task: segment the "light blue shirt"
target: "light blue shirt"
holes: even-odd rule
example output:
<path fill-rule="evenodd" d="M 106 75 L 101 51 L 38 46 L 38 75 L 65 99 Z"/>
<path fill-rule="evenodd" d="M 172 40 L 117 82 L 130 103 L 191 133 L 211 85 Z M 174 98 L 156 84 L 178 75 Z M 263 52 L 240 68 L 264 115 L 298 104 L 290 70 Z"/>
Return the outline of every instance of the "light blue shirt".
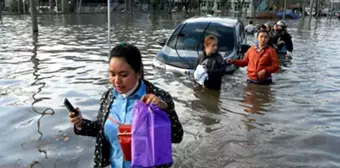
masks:
<path fill-rule="evenodd" d="M 115 90 L 113 90 L 113 96 L 115 97 L 114 101 L 111 106 L 109 112 L 109 116 L 116 120 L 117 121 L 122 124 L 131 124 L 132 122 L 133 107 L 134 103 L 136 100 L 140 100 L 146 93 L 146 86 L 143 81 L 142 81 L 138 90 L 133 94 L 127 97 L 125 97 L 120 94 Z M 104 131 L 105 137 L 110 144 L 111 146 L 110 155 L 111 167 L 114 168 L 130 168 L 131 162 L 129 161 L 124 160 L 122 151 L 119 142 L 117 138 L 118 130 L 118 126 L 117 124 L 112 122 L 111 120 L 107 119 L 104 126 Z"/>

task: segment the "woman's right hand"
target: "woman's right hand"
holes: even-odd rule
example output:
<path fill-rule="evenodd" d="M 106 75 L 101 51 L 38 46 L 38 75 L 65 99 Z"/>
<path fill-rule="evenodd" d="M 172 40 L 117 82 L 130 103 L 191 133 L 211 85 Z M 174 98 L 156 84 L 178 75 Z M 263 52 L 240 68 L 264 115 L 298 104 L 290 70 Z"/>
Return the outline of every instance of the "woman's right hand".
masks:
<path fill-rule="evenodd" d="M 226 60 L 227 64 L 232 64 L 232 61 L 234 61 L 230 58 L 229 58 Z"/>
<path fill-rule="evenodd" d="M 77 114 L 76 116 L 74 112 L 69 112 L 69 119 L 72 124 L 76 126 L 76 128 L 80 130 L 82 126 L 82 116 L 80 111 L 79 108 L 76 108 L 77 113 L 78 111 L 78 116 Z"/>

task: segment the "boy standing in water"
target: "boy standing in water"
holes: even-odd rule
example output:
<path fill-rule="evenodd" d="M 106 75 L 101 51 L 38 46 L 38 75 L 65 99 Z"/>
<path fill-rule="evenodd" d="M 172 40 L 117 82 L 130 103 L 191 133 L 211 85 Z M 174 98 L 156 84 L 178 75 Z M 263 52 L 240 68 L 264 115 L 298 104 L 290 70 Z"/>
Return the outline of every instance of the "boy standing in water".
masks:
<path fill-rule="evenodd" d="M 268 31 L 264 30 L 260 30 L 257 35 L 257 41 L 258 41 L 255 45 L 248 49 L 248 50 L 243 59 L 244 60 L 235 60 L 227 59 L 227 63 L 230 63 L 241 67 L 248 66 L 247 70 L 248 72 L 248 77 L 247 82 L 249 83 L 260 84 L 272 84 L 272 80 L 271 73 L 276 73 L 279 69 L 279 64 L 276 52 L 273 48 L 267 45 L 267 43 L 269 39 L 269 35 Z"/>
<path fill-rule="evenodd" d="M 222 56 L 219 54 L 218 49 L 218 41 L 216 37 L 212 35 L 210 35 L 204 38 L 204 49 L 203 54 L 200 55 L 196 62 L 194 66 L 195 67 L 195 71 L 194 75 L 196 80 L 202 85 L 210 89 L 219 90 L 221 86 L 222 80 L 223 75 L 226 73 L 226 64 Z"/>

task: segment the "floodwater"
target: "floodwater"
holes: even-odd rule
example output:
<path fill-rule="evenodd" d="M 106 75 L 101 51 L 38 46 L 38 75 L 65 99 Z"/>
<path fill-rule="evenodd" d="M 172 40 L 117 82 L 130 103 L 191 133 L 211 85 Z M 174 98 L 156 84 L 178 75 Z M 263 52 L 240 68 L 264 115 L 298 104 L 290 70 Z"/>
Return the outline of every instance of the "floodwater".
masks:
<path fill-rule="evenodd" d="M 141 49 L 146 72 L 146 78 L 165 90 L 169 91 L 176 101 L 176 108 L 185 130 L 185 136 L 183 142 L 174 146 L 174 167 L 192 168 L 251 167 L 340 167 L 340 141 L 339 137 L 340 129 L 340 47 L 340 21 L 322 19 L 318 21 L 289 21 L 289 31 L 293 37 L 295 51 L 286 57 L 280 57 L 281 71 L 273 76 L 275 84 L 268 86 L 246 85 L 246 69 L 242 68 L 233 74 L 225 77 L 223 87 L 220 93 L 204 90 L 194 90 L 191 81 L 187 77 L 152 68 L 152 59 L 160 48 L 155 41 L 158 37 L 168 36 L 178 23 L 185 18 L 179 15 L 171 16 L 154 15 L 143 13 L 132 17 L 119 14 L 112 15 L 112 43 L 123 41 L 135 44 Z M 108 88 L 107 57 L 108 53 L 106 16 L 102 14 L 94 15 L 77 15 L 39 16 L 40 35 L 36 37 L 31 36 L 30 16 L 3 16 L 3 24 L 0 24 L 0 110 L 0 167 L 9 168 L 34 167 L 56 167 L 60 168 L 73 167 L 92 167 L 94 144 L 94 138 L 75 136 L 68 120 L 66 108 L 62 106 L 62 101 L 66 97 L 83 112 L 84 117 L 94 119 L 98 108 L 100 95 Z"/>

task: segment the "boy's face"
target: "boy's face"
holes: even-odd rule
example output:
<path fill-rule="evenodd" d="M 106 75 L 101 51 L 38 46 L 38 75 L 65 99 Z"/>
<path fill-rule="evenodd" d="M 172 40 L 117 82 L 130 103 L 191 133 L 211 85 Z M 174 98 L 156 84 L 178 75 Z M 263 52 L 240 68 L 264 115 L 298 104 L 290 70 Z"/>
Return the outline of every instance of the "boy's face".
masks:
<path fill-rule="evenodd" d="M 268 33 L 264 32 L 260 32 L 257 38 L 257 39 L 259 43 L 259 44 L 263 46 L 267 44 L 269 38 Z"/>
<path fill-rule="evenodd" d="M 211 43 L 205 46 L 205 51 L 206 55 L 210 56 L 212 54 L 216 52 L 218 47 L 217 41 L 214 40 L 210 42 Z"/>

